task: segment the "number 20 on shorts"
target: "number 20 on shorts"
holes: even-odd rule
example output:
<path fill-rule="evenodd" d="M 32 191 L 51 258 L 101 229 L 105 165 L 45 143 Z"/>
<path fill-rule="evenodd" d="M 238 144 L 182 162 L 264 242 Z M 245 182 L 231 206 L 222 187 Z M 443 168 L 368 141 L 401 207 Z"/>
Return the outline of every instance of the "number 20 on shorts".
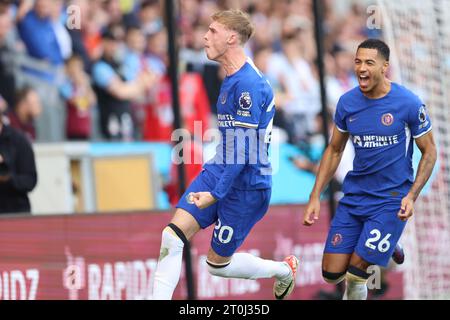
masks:
<path fill-rule="evenodd" d="M 224 244 L 229 243 L 231 240 L 234 232 L 232 228 L 228 226 L 222 226 L 220 219 L 219 219 L 214 229 L 214 237 L 218 238 L 219 241 Z M 226 233 L 226 238 L 225 236 Z"/>

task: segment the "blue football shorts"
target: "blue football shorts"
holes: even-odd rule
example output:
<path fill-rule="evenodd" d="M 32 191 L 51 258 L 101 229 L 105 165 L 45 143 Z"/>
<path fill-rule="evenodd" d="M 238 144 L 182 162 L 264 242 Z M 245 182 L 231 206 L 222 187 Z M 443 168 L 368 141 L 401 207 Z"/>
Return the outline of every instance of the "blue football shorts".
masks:
<path fill-rule="evenodd" d="M 204 209 L 200 209 L 194 204 L 188 201 L 189 194 L 192 192 L 211 192 L 215 187 L 219 179 L 206 170 L 203 170 L 189 186 L 175 207 L 183 209 L 191 214 L 203 229 L 215 223 L 211 244 L 212 249 L 219 255 L 223 257 L 230 257 L 238 249 L 245 239 L 254 225 L 264 216 L 268 209 L 271 195 L 271 189 L 251 190 L 239 190 L 232 187 L 228 194 L 222 199 L 209 207 Z"/>
<path fill-rule="evenodd" d="M 399 219 L 397 215 L 400 209 L 401 203 L 397 201 L 376 205 L 365 205 L 351 206 L 340 203 L 331 224 L 324 251 L 326 253 L 335 253 L 350 254 L 354 252 L 364 260 L 372 264 L 378 265 L 386 267 L 398 241 L 404 229 L 406 222 Z"/>

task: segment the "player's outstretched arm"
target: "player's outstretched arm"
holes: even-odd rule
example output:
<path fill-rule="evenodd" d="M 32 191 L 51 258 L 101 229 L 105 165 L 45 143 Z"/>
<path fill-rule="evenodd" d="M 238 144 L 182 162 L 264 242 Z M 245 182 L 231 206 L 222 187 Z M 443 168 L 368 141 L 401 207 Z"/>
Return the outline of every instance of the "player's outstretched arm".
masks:
<path fill-rule="evenodd" d="M 339 131 L 335 126 L 332 137 L 329 145 L 326 149 L 322 157 L 314 186 L 310 195 L 310 199 L 306 208 L 304 215 L 303 224 L 307 226 L 314 224 L 314 221 L 319 218 L 320 206 L 320 195 L 325 186 L 326 186 L 334 175 L 341 160 L 349 135 L 348 133 Z"/>
<path fill-rule="evenodd" d="M 398 214 L 398 216 L 401 220 L 405 221 L 413 215 L 414 208 L 413 207 L 414 203 L 418 197 L 422 189 L 425 185 L 432 173 L 437 157 L 437 153 L 435 144 L 432 132 L 431 131 L 426 134 L 416 139 L 415 141 L 422 154 L 421 159 L 419 163 L 417 174 L 414 182 L 407 196 L 402 199 L 401 208 Z"/>

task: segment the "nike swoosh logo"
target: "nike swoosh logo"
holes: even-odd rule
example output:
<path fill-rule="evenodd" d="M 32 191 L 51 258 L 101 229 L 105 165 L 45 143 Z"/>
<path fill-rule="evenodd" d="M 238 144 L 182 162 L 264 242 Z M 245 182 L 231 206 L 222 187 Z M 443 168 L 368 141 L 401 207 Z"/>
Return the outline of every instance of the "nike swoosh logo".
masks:
<path fill-rule="evenodd" d="M 349 118 L 349 122 L 353 122 L 354 121 L 358 119 L 356 118 Z"/>
<path fill-rule="evenodd" d="M 294 281 L 292 280 L 290 284 L 289 284 L 284 292 L 279 296 L 275 295 L 277 299 L 281 300 L 282 299 L 285 297 L 288 292 L 290 288 L 293 284 Z"/>

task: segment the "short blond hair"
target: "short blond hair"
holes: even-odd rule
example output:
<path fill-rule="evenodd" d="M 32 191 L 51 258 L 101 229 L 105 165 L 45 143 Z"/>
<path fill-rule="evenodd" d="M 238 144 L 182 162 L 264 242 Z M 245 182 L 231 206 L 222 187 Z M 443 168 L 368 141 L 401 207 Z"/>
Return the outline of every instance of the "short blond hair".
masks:
<path fill-rule="evenodd" d="M 228 10 L 220 11 L 215 13 L 211 16 L 212 20 L 217 22 L 225 26 L 225 27 L 238 33 L 240 40 L 241 44 L 245 44 L 250 38 L 253 34 L 255 29 L 253 25 L 249 15 L 241 10 L 235 9 L 230 9 Z"/>

